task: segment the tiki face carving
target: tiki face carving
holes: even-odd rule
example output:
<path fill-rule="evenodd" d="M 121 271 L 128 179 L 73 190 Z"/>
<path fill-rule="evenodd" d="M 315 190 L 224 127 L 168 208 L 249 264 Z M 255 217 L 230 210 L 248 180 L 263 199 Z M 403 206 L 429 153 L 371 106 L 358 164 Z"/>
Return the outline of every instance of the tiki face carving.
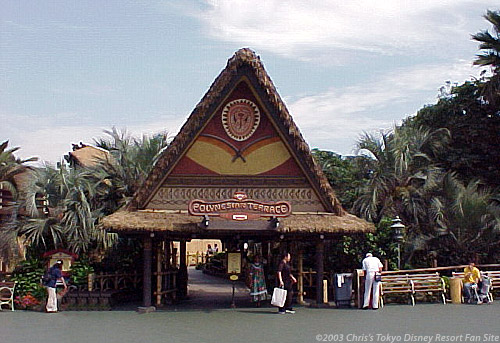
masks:
<path fill-rule="evenodd" d="M 227 103 L 222 112 L 222 124 L 227 134 L 236 141 L 243 141 L 249 138 L 254 133 L 258 126 L 260 121 L 260 112 L 256 104 L 249 100 L 245 99 L 238 99 Z"/>

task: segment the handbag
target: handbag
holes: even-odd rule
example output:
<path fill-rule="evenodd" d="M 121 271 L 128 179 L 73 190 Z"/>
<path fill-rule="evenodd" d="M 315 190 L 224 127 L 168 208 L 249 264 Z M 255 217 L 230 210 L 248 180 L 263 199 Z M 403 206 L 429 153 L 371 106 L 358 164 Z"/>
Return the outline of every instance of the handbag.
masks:
<path fill-rule="evenodd" d="M 271 302 L 271 305 L 279 307 L 283 307 L 286 299 L 287 294 L 287 290 L 284 290 L 286 289 L 275 287 L 277 288 L 274 288 L 273 294 Z"/>
<path fill-rule="evenodd" d="M 381 273 L 377 272 L 376 272 L 374 277 L 374 281 L 376 282 L 380 282 L 382 281 L 382 277 Z"/>

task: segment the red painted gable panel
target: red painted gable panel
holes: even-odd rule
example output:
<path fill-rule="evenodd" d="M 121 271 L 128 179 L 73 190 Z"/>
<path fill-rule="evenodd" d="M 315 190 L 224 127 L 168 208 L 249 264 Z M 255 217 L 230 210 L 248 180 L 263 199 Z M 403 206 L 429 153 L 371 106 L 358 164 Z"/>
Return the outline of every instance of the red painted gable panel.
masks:
<path fill-rule="evenodd" d="M 219 108 L 216 114 L 212 117 L 194 143 L 172 171 L 171 175 L 179 176 L 184 175 L 241 175 L 284 176 L 303 176 L 303 173 L 280 138 L 267 114 L 260 105 L 247 83 L 242 81 L 236 87 L 231 94 Z M 222 110 L 227 103 L 240 99 L 249 100 L 258 106 L 260 113 L 260 122 L 254 133 L 247 139 L 240 141 L 234 139 L 227 134 L 222 123 Z M 240 171 L 237 166 L 242 167 Z"/>

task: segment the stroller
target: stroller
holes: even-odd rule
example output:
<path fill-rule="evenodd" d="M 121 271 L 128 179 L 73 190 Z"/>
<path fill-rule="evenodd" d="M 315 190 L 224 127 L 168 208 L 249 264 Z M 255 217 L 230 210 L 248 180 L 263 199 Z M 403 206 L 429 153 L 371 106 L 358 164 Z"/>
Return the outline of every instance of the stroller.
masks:
<path fill-rule="evenodd" d="M 479 285 L 474 283 L 471 287 L 471 296 L 468 303 L 475 303 L 479 304 L 486 303 L 491 303 L 493 300 L 490 292 L 491 284 L 491 278 L 485 275 L 482 276 L 482 281 Z"/>

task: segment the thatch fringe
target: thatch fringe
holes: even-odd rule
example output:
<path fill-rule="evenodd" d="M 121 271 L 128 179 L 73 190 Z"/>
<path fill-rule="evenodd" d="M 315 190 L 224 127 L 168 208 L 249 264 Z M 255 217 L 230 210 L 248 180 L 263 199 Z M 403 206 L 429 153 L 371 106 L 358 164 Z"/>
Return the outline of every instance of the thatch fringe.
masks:
<path fill-rule="evenodd" d="M 130 211 L 122 210 L 104 218 L 102 222 L 102 226 L 107 229 L 118 232 L 140 231 L 153 232 L 161 232 L 168 231 L 182 233 L 198 233 L 203 231 L 198 225 L 200 218 L 184 213 L 173 213 L 169 211 Z M 372 232 L 375 230 L 374 225 L 350 214 L 339 216 L 330 213 L 308 214 L 293 214 L 288 217 L 280 219 L 280 224 L 277 231 L 285 233 L 316 233 L 320 234 L 345 233 L 355 233 Z M 233 224 L 237 227 L 238 223 Z"/>

